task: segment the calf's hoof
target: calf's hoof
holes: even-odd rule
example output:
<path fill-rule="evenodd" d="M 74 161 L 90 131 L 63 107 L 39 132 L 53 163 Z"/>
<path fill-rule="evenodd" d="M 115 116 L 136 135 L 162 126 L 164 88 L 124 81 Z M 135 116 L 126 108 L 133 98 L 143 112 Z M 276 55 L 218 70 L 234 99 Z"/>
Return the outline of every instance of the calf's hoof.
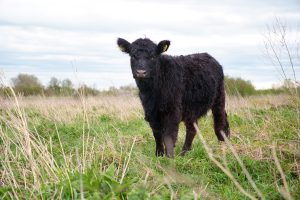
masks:
<path fill-rule="evenodd" d="M 190 149 L 182 149 L 181 153 L 180 151 L 180 156 L 184 156 L 190 151 L 192 150 Z"/>
<path fill-rule="evenodd" d="M 155 153 L 156 157 L 162 157 L 164 155 L 164 151 L 159 149 L 158 150 L 157 149 Z"/>
<path fill-rule="evenodd" d="M 228 139 L 230 138 L 230 132 L 228 131 L 220 131 L 220 134 L 217 135 L 218 140 L 220 141 L 224 141 L 224 139 L 225 141 L 224 136 Z"/>
<path fill-rule="evenodd" d="M 174 158 L 174 153 L 166 153 L 166 156 L 169 158 Z"/>

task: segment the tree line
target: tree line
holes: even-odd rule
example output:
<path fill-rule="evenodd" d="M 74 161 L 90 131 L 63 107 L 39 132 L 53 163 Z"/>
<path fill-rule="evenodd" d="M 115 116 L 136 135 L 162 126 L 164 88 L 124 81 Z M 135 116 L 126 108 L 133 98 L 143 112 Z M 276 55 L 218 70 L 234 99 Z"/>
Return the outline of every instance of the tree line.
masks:
<path fill-rule="evenodd" d="M 25 74 L 19 74 L 18 76 L 11 79 L 12 88 L 16 94 L 20 94 L 24 96 L 33 96 L 37 95 L 54 96 L 72 96 L 82 94 L 86 96 L 93 96 L 97 95 L 101 92 L 95 88 L 90 87 L 84 84 L 79 87 L 80 88 L 75 88 L 74 85 L 70 79 L 66 79 L 60 80 L 55 77 L 51 78 L 47 86 L 44 86 L 41 82 L 35 75 Z M 3 85 L 1 86 L 0 95 L 5 96 L 10 94 L 11 89 L 7 86 Z"/>
<path fill-rule="evenodd" d="M 19 74 L 18 76 L 11 79 L 12 84 L 12 88 L 16 94 L 20 94 L 24 96 L 44 95 L 45 96 L 77 96 L 75 95 L 94 96 L 98 95 L 101 93 L 112 94 L 116 94 L 122 92 L 126 92 L 137 93 L 137 88 L 132 86 L 124 86 L 119 88 L 111 87 L 106 91 L 100 91 L 96 88 L 90 87 L 84 84 L 79 87 L 80 88 L 75 88 L 74 85 L 70 79 L 66 79 L 60 80 L 55 77 L 52 77 L 46 87 L 41 82 L 35 75 L 25 74 Z M 225 90 L 228 95 L 237 96 L 244 96 L 264 94 L 272 94 L 287 93 L 291 83 L 287 79 L 281 87 L 263 90 L 256 90 L 251 82 L 240 78 L 234 78 L 225 76 Z M 5 85 L 1 85 L 0 92 L 0 96 L 5 96 L 10 94 L 11 89 Z"/>

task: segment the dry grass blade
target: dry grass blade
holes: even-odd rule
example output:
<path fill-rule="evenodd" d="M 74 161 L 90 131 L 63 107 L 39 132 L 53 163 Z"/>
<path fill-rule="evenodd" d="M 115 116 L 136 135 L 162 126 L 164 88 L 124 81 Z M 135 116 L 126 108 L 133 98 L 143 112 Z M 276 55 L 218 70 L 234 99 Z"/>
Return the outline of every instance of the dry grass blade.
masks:
<path fill-rule="evenodd" d="M 82 171 L 82 166 L 79 156 L 78 150 L 76 147 L 76 153 L 78 168 L 78 170 L 80 174 L 80 199 L 83 200 L 84 198 L 83 182 L 82 178 L 82 174 L 83 170 Z"/>
<path fill-rule="evenodd" d="M 241 167 L 247 178 L 249 182 L 260 198 L 261 199 L 265 199 L 261 192 L 257 187 L 250 174 L 246 168 L 242 160 L 241 160 L 233 146 L 232 146 L 230 142 L 227 138 L 224 132 L 222 130 L 221 133 L 223 137 L 226 144 L 229 148 L 235 157 Z"/>
<path fill-rule="evenodd" d="M 197 135 L 199 136 L 200 140 L 203 145 L 205 149 L 208 154 L 209 158 L 230 178 L 239 190 L 242 193 L 249 198 L 253 200 L 257 199 L 252 195 L 247 192 L 234 177 L 231 172 L 227 169 L 217 160 L 215 158 L 213 155 L 212 151 L 208 146 L 205 140 L 201 134 L 199 129 L 196 123 L 194 123 L 194 126 L 198 134 Z"/>
<path fill-rule="evenodd" d="M 272 152 L 272 155 L 276 166 L 279 172 L 283 183 L 284 189 L 283 191 L 278 190 L 280 191 L 279 192 L 283 195 L 284 198 L 288 200 L 292 200 L 293 199 L 290 193 L 288 185 L 286 179 L 285 175 L 278 159 L 275 147 L 276 145 L 273 141 L 273 144 L 271 148 Z"/>
<path fill-rule="evenodd" d="M 132 153 L 132 151 L 136 141 L 136 137 L 135 136 L 130 150 L 127 160 L 127 161 L 123 169 L 122 175 L 120 181 L 121 185 L 122 183 L 127 171 L 129 163 Z"/>

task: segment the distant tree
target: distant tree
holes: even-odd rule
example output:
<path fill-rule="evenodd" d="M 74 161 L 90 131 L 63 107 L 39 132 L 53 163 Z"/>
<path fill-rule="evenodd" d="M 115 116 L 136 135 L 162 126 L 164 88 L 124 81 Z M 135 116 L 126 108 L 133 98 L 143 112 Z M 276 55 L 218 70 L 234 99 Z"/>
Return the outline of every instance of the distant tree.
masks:
<path fill-rule="evenodd" d="M 73 94 L 74 92 L 73 84 L 71 80 L 69 79 L 65 79 L 63 80 L 62 80 L 61 84 L 61 88 L 62 94 L 68 96 Z"/>
<path fill-rule="evenodd" d="M 255 88 L 250 81 L 247 81 L 240 78 L 233 78 L 226 76 L 225 77 L 225 90 L 228 95 L 237 95 L 246 96 L 255 94 L 256 91 Z"/>
<path fill-rule="evenodd" d="M 56 77 L 52 77 L 50 80 L 49 85 L 49 87 L 59 87 L 60 86 L 60 82 Z"/>
<path fill-rule="evenodd" d="M 82 84 L 82 86 L 78 88 L 78 92 L 80 95 L 87 96 L 95 96 L 99 94 L 100 92 L 95 88 L 90 87 L 84 84 L 83 86 Z"/>
<path fill-rule="evenodd" d="M 112 86 L 108 87 L 110 88 L 105 92 L 107 94 L 114 95 L 118 94 L 118 89 L 116 87 Z"/>
<path fill-rule="evenodd" d="M 138 88 L 136 86 L 132 85 L 125 85 L 127 86 L 122 86 L 118 89 L 121 91 L 123 91 L 123 93 L 127 93 L 138 94 Z"/>
<path fill-rule="evenodd" d="M 50 80 L 50 81 L 46 90 L 46 94 L 49 96 L 56 95 L 60 95 L 61 93 L 61 89 L 60 82 L 56 77 L 52 77 Z"/>
<path fill-rule="evenodd" d="M 64 79 L 63 81 L 62 79 L 62 84 L 61 84 L 63 88 L 73 88 L 73 84 L 71 80 L 69 79 Z"/>
<path fill-rule="evenodd" d="M 40 82 L 36 76 L 27 74 L 20 74 L 16 77 L 11 79 L 12 81 L 13 87 L 16 93 L 20 93 L 24 95 L 25 96 L 42 94 L 43 92 L 43 86 Z"/>

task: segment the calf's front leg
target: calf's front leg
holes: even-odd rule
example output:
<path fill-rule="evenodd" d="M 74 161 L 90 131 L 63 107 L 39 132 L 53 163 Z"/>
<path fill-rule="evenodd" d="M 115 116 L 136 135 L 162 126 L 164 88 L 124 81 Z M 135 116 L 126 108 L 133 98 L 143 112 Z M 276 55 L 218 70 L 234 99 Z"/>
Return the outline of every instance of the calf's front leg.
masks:
<path fill-rule="evenodd" d="M 155 138 L 156 144 L 156 148 L 155 155 L 158 156 L 163 156 L 164 154 L 164 150 L 162 134 L 161 125 L 160 127 L 159 123 L 150 122 L 150 126 L 152 130 L 154 138 Z"/>
<path fill-rule="evenodd" d="M 170 158 L 173 158 L 174 156 L 174 150 L 177 139 L 179 123 L 168 123 L 164 128 L 163 137 L 163 141 L 165 149 L 166 156 Z"/>
<path fill-rule="evenodd" d="M 164 149 L 162 136 L 161 132 L 154 131 L 153 134 L 155 138 L 156 144 L 156 150 L 155 154 L 158 158 L 158 156 L 163 156 L 164 154 Z"/>

